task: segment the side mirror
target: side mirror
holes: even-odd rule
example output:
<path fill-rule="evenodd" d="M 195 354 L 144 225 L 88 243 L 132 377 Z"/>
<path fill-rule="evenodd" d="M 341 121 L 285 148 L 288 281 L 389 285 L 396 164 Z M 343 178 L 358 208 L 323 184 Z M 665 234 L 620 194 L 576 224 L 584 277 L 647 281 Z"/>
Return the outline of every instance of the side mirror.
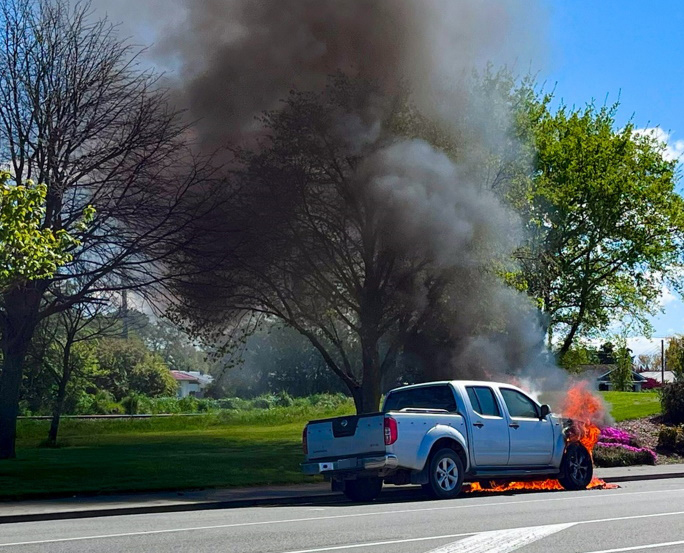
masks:
<path fill-rule="evenodd" d="M 541 405 L 540 420 L 543 420 L 547 418 L 551 411 L 549 405 L 545 404 Z"/>

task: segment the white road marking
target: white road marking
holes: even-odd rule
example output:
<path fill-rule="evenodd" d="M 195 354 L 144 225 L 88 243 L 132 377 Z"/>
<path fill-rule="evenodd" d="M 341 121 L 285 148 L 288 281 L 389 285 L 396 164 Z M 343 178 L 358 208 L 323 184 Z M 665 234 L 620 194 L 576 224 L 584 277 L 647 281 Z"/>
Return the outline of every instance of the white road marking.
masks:
<path fill-rule="evenodd" d="M 330 546 L 312 549 L 283 552 L 286 553 L 315 553 L 327 551 L 341 550 L 370 547 L 395 544 L 444 539 L 449 539 L 457 537 L 473 536 L 473 533 L 463 533 L 461 534 L 457 534 L 425 537 L 421 538 L 412 538 L 391 540 L 376 542 L 369 542 L 354 544 L 350 544 L 338 546 Z"/>
<path fill-rule="evenodd" d="M 632 551 L 636 551 L 652 549 L 675 546 L 676 545 L 684 545 L 684 540 L 679 540 L 681 541 L 667 542 L 653 544 L 612 549 L 606 550 L 587 552 L 588 553 L 620 553 Z"/>
<path fill-rule="evenodd" d="M 665 516 L 684 515 L 684 511 L 677 511 L 679 512 L 658 513 L 654 513 L 639 515 L 633 515 L 618 517 L 614 517 L 601 519 L 587 520 L 583 521 L 575 522 L 575 524 L 589 524 L 611 522 L 618 521 L 639 519 L 660 517 L 661 516 Z"/>
<path fill-rule="evenodd" d="M 553 534 L 576 525 L 601 523 L 663 516 L 663 514 L 657 513 L 655 514 L 635 515 L 583 521 L 560 524 L 482 532 L 460 541 L 455 542 L 430 551 L 429 553 L 508 553 Z M 638 546 L 590 552 L 588 553 L 615 553 L 662 547 L 684 543 L 684 541 L 661 544 L 654 544 L 646 546 Z M 667 513 L 671 516 L 684 514 L 684 510 L 679 512 Z"/>
<path fill-rule="evenodd" d="M 418 509 L 410 509 L 326 516 L 239 523 L 204 526 L 142 531 L 122 533 L 73 537 L 33 541 L 6 543 L 0 543 L 0 547 L 4 547 L 89 540 L 184 532 L 190 531 L 220 529 L 277 524 L 295 523 L 383 515 L 394 515 L 402 513 L 408 513 L 438 511 L 459 509 L 523 504 L 556 501 L 578 500 L 606 496 L 590 494 L 592 495 L 541 499 L 535 500 L 472 504 L 465 501 L 463 505 L 456 505 L 448 507 L 437 507 Z M 684 514 L 684 511 L 674 513 L 661 513 L 597 520 L 578 521 L 573 524 L 588 524 L 596 522 L 605 522 L 635 518 L 666 516 L 678 514 Z M 612 497 L 617 497 L 652 494 L 684 492 L 684 488 L 679 489 L 659 490 L 636 492 L 626 492 L 613 495 Z M 433 538 L 414 538 L 410 541 L 417 541 L 431 539 L 439 539 L 439 537 Z"/>
<path fill-rule="evenodd" d="M 512 534 L 519 530 L 528 532 L 532 530 L 542 531 L 547 527 L 553 529 L 548 535 L 579 524 L 590 524 L 622 520 L 682 515 L 684 511 L 673 512 L 610 518 L 606 519 L 589 520 L 535 527 L 528 527 L 508 529 L 496 531 L 475 532 L 461 535 L 475 537 L 485 534 L 489 535 L 488 540 L 481 543 L 475 543 L 476 546 L 485 548 L 473 549 L 438 549 L 427 553 L 503 553 L 514 549 L 505 549 L 501 550 L 493 548 L 492 535 L 508 533 Z M 428 537 L 392 540 L 392 541 L 360 543 L 347 545 L 281 552 L 279 553 L 316 553 L 326 551 L 341 550 L 365 547 L 369 547 L 399 543 L 407 543 L 443 539 L 449 539 L 450 536 L 429 536 Z M 456 546 L 468 540 L 466 539 L 446 546 Z M 621 550 L 603 552 L 599 551 L 588 553 L 617 553 Z M 531 543 L 526 542 L 519 545 L 518 547 Z M 629 548 L 623 551 L 630 551 Z"/>
<path fill-rule="evenodd" d="M 573 526 L 574 523 L 559 524 L 495 531 L 484 532 L 432 550 L 427 553 L 508 553 Z"/>

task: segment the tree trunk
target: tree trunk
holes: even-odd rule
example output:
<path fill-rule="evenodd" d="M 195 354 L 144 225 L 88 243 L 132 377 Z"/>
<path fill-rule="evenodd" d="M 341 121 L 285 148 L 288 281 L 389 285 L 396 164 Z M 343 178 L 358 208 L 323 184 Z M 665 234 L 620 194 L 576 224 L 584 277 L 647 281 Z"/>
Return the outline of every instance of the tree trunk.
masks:
<path fill-rule="evenodd" d="M 48 435 L 48 443 L 52 445 L 56 445 L 60 420 L 64 405 L 67 385 L 70 379 L 70 371 L 68 367 L 64 367 L 62 377 L 59 382 L 57 394 L 53 408 L 51 423 Z"/>
<path fill-rule="evenodd" d="M 61 415 L 63 410 L 67 386 L 71 377 L 71 350 L 73 342 L 75 338 L 75 330 L 68 332 L 62 358 L 62 374 L 59 382 L 57 394 L 54 405 L 51 423 L 48 435 L 48 443 L 54 446 L 57 442 L 57 438 Z"/>
<path fill-rule="evenodd" d="M 48 435 L 48 443 L 52 445 L 56 445 L 59 426 L 65 399 L 66 391 L 66 378 L 63 377 L 60 381 L 52 415 L 51 423 Z"/>
<path fill-rule="evenodd" d="M 381 370 L 380 357 L 378 349 L 378 344 L 376 339 L 371 339 L 367 341 L 362 339 L 362 349 L 363 371 L 361 394 L 361 409 L 360 413 L 372 413 L 378 411 L 381 394 Z"/>
<path fill-rule="evenodd" d="M 24 361 L 36 326 L 42 293 L 37 282 L 26 287 L 16 288 L 4 294 L 3 301 L 5 310 L 2 328 L 2 342 L 3 360 L 2 371 L 0 375 L 0 459 L 9 459 L 15 457 L 16 426 Z"/>
<path fill-rule="evenodd" d="M 22 349 L 4 349 L 3 354 L 3 367 L 0 376 L 0 459 L 9 459 L 15 457 L 16 424 L 23 365 L 26 352 L 26 348 Z"/>
<path fill-rule="evenodd" d="M 357 414 L 363 414 L 363 405 L 362 388 L 358 387 L 351 390 L 353 401 L 354 399 L 355 409 Z"/>
<path fill-rule="evenodd" d="M 560 359 L 568 352 L 572 345 L 576 334 L 580 326 L 583 321 L 585 306 L 584 302 L 582 302 L 577 316 L 564 340 L 558 354 Z"/>

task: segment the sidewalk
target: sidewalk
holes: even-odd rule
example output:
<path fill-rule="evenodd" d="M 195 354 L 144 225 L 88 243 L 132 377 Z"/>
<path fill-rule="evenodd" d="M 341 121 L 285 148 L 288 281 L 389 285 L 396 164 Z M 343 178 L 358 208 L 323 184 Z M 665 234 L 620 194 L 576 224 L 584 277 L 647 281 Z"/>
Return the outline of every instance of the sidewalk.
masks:
<path fill-rule="evenodd" d="M 306 504 L 315 501 L 344 501 L 342 494 L 331 492 L 329 483 L 299 485 L 170 492 L 161 492 L 52 499 L 29 500 L 14 502 L 0 502 L 0 523 L 20 522 L 152 513 L 172 512 L 266 505 L 291 505 Z M 684 478 L 684 464 L 604 468 L 595 468 L 595 475 L 609 483 L 670 478 Z M 391 486 L 382 493 L 399 495 L 408 488 Z"/>

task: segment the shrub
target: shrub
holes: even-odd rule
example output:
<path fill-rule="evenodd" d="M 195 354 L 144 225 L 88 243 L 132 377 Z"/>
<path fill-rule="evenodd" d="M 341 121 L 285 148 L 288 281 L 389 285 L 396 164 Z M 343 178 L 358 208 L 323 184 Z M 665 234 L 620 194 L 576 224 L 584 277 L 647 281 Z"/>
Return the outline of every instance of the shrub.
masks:
<path fill-rule="evenodd" d="M 675 381 L 664 385 L 660 390 L 661 398 L 661 403 L 663 415 L 666 421 L 676 424 L 684 423 L 684 381 Z"/>
<path fill-rule="evenodd" d="M 654 452 L 646 448 L 637 448 L 621 444 L 611 443 L 599 443 L 594 448 L 593 453 L 594 463 L 600 467 L 630 466 L 635 465 L 656 465 L 656 456 Z"/>
<path fill-rule="evenodd" d="M 681 430 L 683 429 L 678 429 L 678 431 L 674 449 L 676 453 L 681 454 L 679 455 L 684 455 L 684 431 Z"/>
<path fill-rule="evenodd" d="M 217 400 L 205 398 L 197 400 L 197 412 L 211 412 L 216 411 L 220 409 L 220 407 Z"/>
<path fill-rule="evenodd" d="M 123 398 L 120 403 L 127 414 L 133 415 L 141 412 L 141 396 L 137 394 L 132 394 Z"/>
<path fill-rule="evenodd" d="M 241 410 L 248 409 L 250 405 L 249 401 L 241 398 L 234 397 L 232 398 L 225 398 L 217 400 L 218 405 L 219 409 L 236 410 Z"/>
<path fill-rule="evenodd" d="M 94 395 L 88 395 L 83 397 L 79 402 L 78 409 L 79 407 L 80 414 L 103 414 L 124 414 L 125 411 L 121 404 L 116 402 L 113 395 L 109 392 L 104 390 L 100 390 Z"/>
<path fill-rule="evenodd" d="M 262 397 L 260 398 L 255 398 L 255 399 L 251 401 L 251 407 L 257 409 L 268 409 L 272 406 L 271 405 L 267 398 Z"/>
<path fill-rule="evenodd" d="M 180 413 L 194 413 L 198 412 L 199 400 L 192 396 L 188 396 L 178 400 L 178 407 Z"/>
<path fill-rule="evenodd" d="M 681 430 L 675 427 L 662 426 L 659 431 L 657 449 L 668 452 L 675 451 L 679 435 L 681 434 Z"/>
<path fill-rule="evenodd" d="M 293 405 L 293 400 L 291 396 L 285 391 L 281 391 L 273 397 L 273 405 L 280 407 L 289 407 Z"/>
<path fill-rule="evenodd" d="M 662 383 L 653 378 L 648 377 L 645 382 L 642 383 L 642 390 L 647 390 L 658 389 L 662 387 Z"/>

